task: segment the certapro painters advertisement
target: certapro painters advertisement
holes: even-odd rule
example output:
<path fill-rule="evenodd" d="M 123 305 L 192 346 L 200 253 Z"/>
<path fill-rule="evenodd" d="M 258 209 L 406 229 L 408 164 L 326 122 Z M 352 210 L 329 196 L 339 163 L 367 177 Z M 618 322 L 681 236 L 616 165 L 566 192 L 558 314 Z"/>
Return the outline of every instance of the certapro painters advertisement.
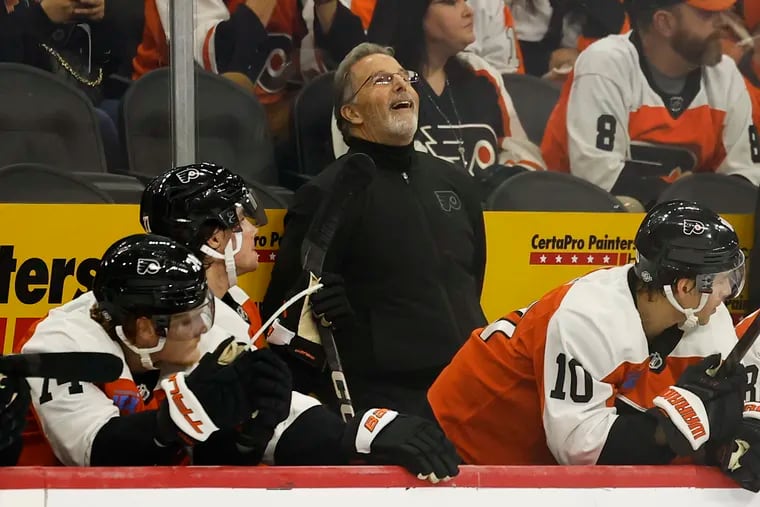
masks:
<path fill-rule="evenodd" d="M 48 311 L 90 289 L 96 273 L 100 256 L 116 240 L 129 234 L 142 232 L 138 219 L 138 207 L 130 205 L 61 205 L 1 204 L 0 221 L 3 225 L 0 235 L 0 352 L 9 353 L 36 320 L 45 316 Z M 485 213 L 488 257 L 482 304 L 489 320 L 493 320 L 515 309 L 522 308 L 556 286 L 592 270 L 631 262 L 634 257 L 633 238 L 643 215 L 622 213 L 490 213 Z M 257 232 L 256 243 L 260 264 L 257 272 L 241 277 L 240 284 L 256 302 L 263 298 L 283 233 L 284 210 L 268 210 L 269 224 Z M 736 229 L 746 253 L 752 242 L 752 216 L 726 216 Z M 744 297 L 730 303 L 734 314 L 743 313 Z"/>
<path fill-rule="evenodd" d="M 514 310 L 525 307 L 553 288 L 595 269 L 626 264 L 635 260 L 634 237 L 644 215 L 631 213 L 486 213 L 486 228 L 488 245 L 486 279 L 482 300 L 483 307 L 490 321 Z M 747 255 L 753 239 L 753 217 L 748 215 L 730 215 L 725 217 L 736 229 L 742 248 Z M 742 315 L 746 304 L 746 288 L 741 297 L 729 303 L 729 307 L 734 315 Z"/>

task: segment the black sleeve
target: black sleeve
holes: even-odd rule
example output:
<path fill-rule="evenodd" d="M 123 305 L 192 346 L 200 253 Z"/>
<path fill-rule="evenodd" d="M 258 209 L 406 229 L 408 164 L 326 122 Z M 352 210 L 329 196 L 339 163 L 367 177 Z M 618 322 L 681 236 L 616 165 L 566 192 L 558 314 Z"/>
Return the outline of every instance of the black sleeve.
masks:
<path fill-rule="evenodd" d="M 156 444 L 155 437 L 158 432 L 158 421 L 156 411 L 146 411 L 112 418 L 99 430 L 92 445 L 90 461 L 90 466 L 136 466 L 167 465 L 176 464 L 183 451 L 179 445 L 172 445 L 164 448 Z"/>
<path fill-rule="evenodd" d="M 309 409 L 299 416 L 285 431 L 281 436 L 275 449 L 274 461 L 276 465 L 340 465 L 349 463 L 345 452 L 341 447 L 341 442 L 346 427 L 341 418 L 322 405 L 318 405 Z"/>
<path fill-rule="evenodd" d="M 0 449 L 0 466 L 14 466 L 17 462 L 22 450 L 23 446 L 23 442 L 20 438 L 5 448 Z"/>
<path fill-rule="evenodd" d="M 467 206 L 474 233 L 474 249 L 472 265 L 472 272 L 478 281 L 478 295 L 481 296 L 484 284 L 486 263 L 486 242 L 484 216 L 479 195 L 474 182 L 469 182 L 473 188 L 468 191 L 468 201 Z"/>
<path fill-rule="evenodd" d="M 669 464 L 676 456 L 668 446 L 659 445 L 655 440 L 655 433 L 657 426 L 657 420 L 643 413 L 620 414 L 611 428 L 604 446 L 596 464 L 601 465 L 646 465 Z"/>
<path fill-rule="evenodd" d="M 320 23 L 316 14 L 316 4 L 314 15 L 315 44 L 319 48 L 325 49 L 336 64 L 340 62 L 355 46 L 367 40 L 367 38 L 362 25 L 361 20 L 338 0 L 335 17 L 331 26 L 329 33 L 324 33 Z"/>
<path fill-rule="evenodd" d="M 225 465 L 232 466 L 255 465 L 259 464 L 263 451 L 259 453 L 255 452 L 247 453 L 241 453 L 236 443 L 237 437 L 237 432 L 233 430 L 221 430 L 213 433 L 205 442 L 197 443 L 193 448 L 193 465 Z"/>
<path fill-rule="evenodd" d="M 300 255 L 302 243 L 305 237 L 312 218 L 324 196 L 324 192 L 321 187 L 310 181 L 298 189 L 285 218 L 284 231 L 268 288 L 261 306 L 262 319 L 266 320 L 274 313 L 285 300 L 288 293 L 294 286 L 301 276 L 302 270 Z"/>
<path fill-rule="evenodd" d="M 626 161 L 625 165 L 618 178 L 611 190 L 610 193 L 614 195 L 623 195 L 632 197 L 638 200 L 646 209 L 650 209 L 656 201 L 660 193 L 667 188 L 668 183 L 660 177 L 655 175 L 647 175 L 647 172 L 651 171 L 651 167 L 641 163 L 633 161 Z"/>
<path fill-rule="evenodd" d="M 0 10 L 0 62 L 22 63 L 39 66 L 40 51 L 37 45 L 41 42 L 49 42 L 53 33 L 58 26 L 51 22 L 38 2 L 33 2 L 27 7 L 19 4 L 10 13 L 4 8 Z"/>
<path fill-rule="evenodd" d="M 214 36 L 215 42 L 216 63 L 219 73 L 230 72 L 240 72 L 245 74 L 254 82 L 266 63 L 269 53 L 267 46 L 268 36 L 267 31 L 256 14 L 244 4 L 241 4 L 230 17 L 227 21 L 220 22 L 216 27 Z"/>

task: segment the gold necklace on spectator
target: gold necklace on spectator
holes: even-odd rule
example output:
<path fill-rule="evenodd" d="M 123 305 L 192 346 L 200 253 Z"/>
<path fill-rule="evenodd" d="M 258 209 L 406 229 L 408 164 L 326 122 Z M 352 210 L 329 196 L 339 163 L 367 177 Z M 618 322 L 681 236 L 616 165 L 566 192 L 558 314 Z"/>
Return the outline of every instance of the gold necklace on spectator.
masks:
<path fill-rule="evenodd" d="M 455 103 L 448 79 L 446 77 L 445 84 L 445 93 L 447 93 L 457 121 L 457 129 L 460 134 L 454 133 L 457 140 L 459 156 L 464 169 L 467 170 L 467 165 L 465 157 L 465 151 L 461 119 Z M 426 96 L 441 116 L 454 131 L 454 126 L 445 113 L 440 108 L 432 96 L 426 91 Z"/>
<path fill-rule="evenodd" d="M 93 80 L 88 79 L 82 76 L 72 68 L 70 64 L 54 49 L 46 44 L 42 43 L 40 45 L 52 56 L 56 59 L 61 66 L 78 81 L 87 86 L 92 87 L 97 87 L 102 83 L 103 75 L 103 68 L 98 68 L 98 76 Z"/>

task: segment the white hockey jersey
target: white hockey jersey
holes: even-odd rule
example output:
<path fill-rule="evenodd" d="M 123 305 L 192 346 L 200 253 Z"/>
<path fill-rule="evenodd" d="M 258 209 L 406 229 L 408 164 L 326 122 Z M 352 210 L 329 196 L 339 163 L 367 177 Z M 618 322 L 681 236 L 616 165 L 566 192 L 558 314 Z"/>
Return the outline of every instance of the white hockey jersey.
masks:
<path fill-rule="evenodd" d="M 90 318 L 90 309 L 95 302 L 94 294 L 89 292 L 54 310 L 40 322 L 22 349 L 23 353 L 46 352 L 72 352 L 81 351 L 109 353 L 122 359 L 124 366 L 119 379 L 101 386 L 83 382 L 59 384 L 53 380 L 29 379 L 34 409 L 47 442 L 58 460 L 65 465 L 89 466 L 92 446 L 98 432 L 111 418 L 146 410 L 155 410 L 164 397 L 162 392 L 153 393 L 154 386 L 137 386 L 133 376 L 126 364 L 121 346 L 109 337 L 100 325 Z M 202 353 L 215 350 L 216 346 L 232 335 L 239 341 L 249 343 L 248 324 L 232 309 L 217 298 L 214 327 L 201 336 L 199 347 Z M 277 426 L 263 457 L 265 463 L 273 463 L 276 446 L 287 427 L 303 412 L 320 403 L 314 399 L 294 392 L 289 417 Z M 33 442 L 24 452 L 34 454 L 21 457 L 25 464 L 51 464 L 46 448 L 37 441 L 40 437 L 32 429 L 31 435 L 25 435 Z M 177 372 L 176 368 L 169 367 L 159 373 L 161 377 Z"/>
<path fill-rule="evenodd" d="M 665 359 L 651 353 L 628 282 L 629 265 L 595 271 L 550 292 L 528 308 L 510 314 L 474 332 L 430 389 L 428 398 L 439 423 L 468 464 L 487 465 L 595 464 L 606 442 L 610 429 L 618 416 L 615 404 L 618 400 L 640 410 L 651 408 L 654 397 L 675 383 L 686 367 L 717 351 L 725 357 L 737 341 L 729 311 L 721 304 L 708 323 L 685 334 Z"/>
<path fill-rule="evenodd" d="M 582 53 L 576 62 L 573 75 L 566 83 L 559 101 L 548 121 L 541 148 L 548 169 L 575 174 L 609 191 L 614 185 L 627 161 L 636 161 L 651 169 L 651 174 L 670 181 L 687 172 L 713 172 L 740 175 L 757 185 L 760 181 L 760 142 L 751 117 L 752 109 L 745 83 L 734 62 L 726 55 L 717 66 L 703 68 L 689 75 L 681 94 L 669 95 L 655 90 L 648 80 L 633 38 L 631 33 L 624 35 L 613 35 L 596 42 Z"/>

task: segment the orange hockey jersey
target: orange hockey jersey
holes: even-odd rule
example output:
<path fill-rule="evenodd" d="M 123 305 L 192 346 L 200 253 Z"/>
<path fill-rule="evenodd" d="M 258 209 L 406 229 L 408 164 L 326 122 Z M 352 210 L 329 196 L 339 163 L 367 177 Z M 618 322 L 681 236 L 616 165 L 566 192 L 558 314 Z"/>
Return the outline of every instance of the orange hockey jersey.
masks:
<path fill-rule="evenodd" d="M 715 352 L 726 354 L 737 341 L 728 308 L 721 304 L 708 323 L 685 334 L 666 357 L 651 352 L 628 282 L 629 265 L 595 271 L 550 292 L 528 308 L 514 312 L 474 332 L 430 388 L 427 398 L 439 423 L 467 464 L 493 465 L 596 464 L 617 415 L 616 402 L 639 412 L 653 407 L 653 399 L 676 381 L 688 366 Z"/>

